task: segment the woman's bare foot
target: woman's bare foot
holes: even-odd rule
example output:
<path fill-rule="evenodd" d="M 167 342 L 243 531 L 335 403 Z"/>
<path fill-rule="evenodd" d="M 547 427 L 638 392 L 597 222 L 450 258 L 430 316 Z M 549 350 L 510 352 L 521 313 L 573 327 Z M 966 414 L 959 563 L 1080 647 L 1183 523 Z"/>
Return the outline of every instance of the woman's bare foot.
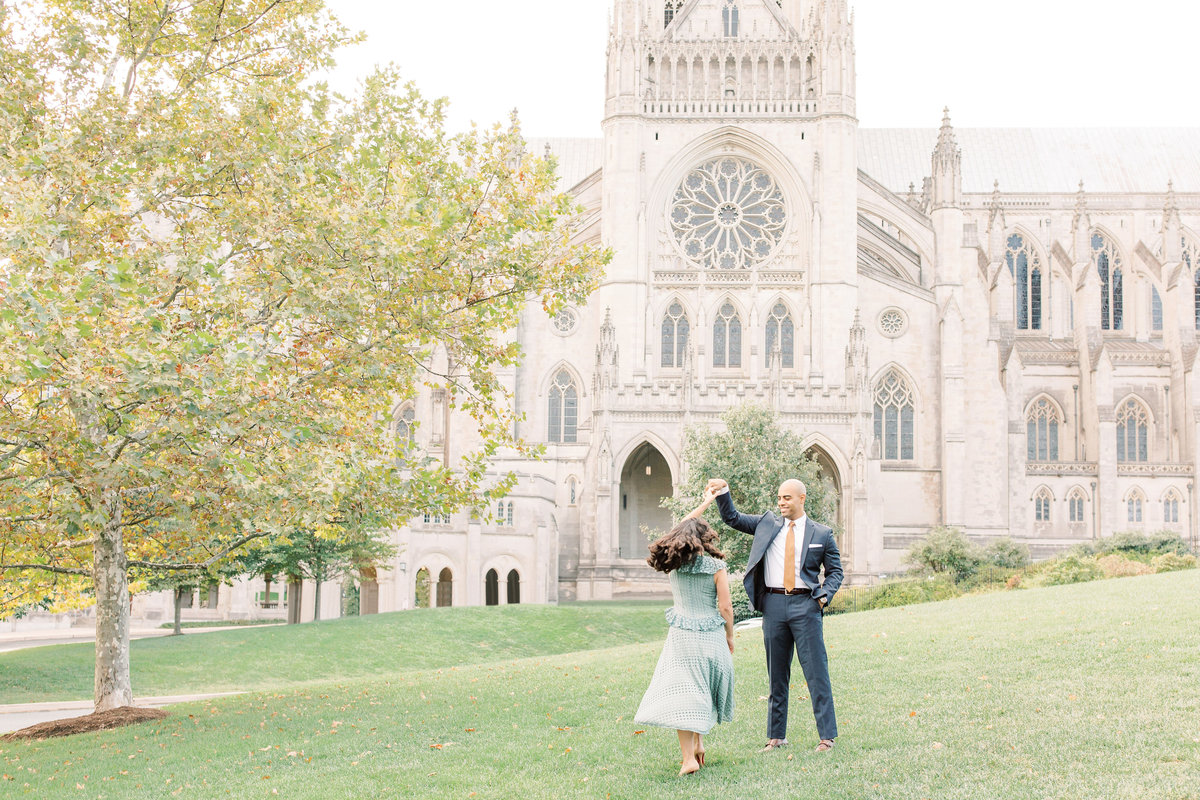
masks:
<path fill-rule="evenodd" d="M 698 760 L 694 759 L 688 761 L 684 761 L 679 774 L 681 776 L 689 775 L 699 771 L 700 767 Z"/>

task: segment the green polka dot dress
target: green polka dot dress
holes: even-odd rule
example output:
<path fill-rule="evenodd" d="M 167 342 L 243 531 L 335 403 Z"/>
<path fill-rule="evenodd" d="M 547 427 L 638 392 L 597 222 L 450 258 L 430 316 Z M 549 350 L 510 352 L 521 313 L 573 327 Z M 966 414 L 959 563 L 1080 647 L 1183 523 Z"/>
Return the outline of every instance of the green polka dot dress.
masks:
<path fill-rule="evenodd" d="M 675 605 L 666 612 L 668 635 L 653 676 L 634 718 L 636 723 L 708 734 L 715 724 L 732 720 L 734 707 L 732 658 L 727 646 L 723 619 L 718 612 L 714 574 L 727 567 L 725 562 L 703 554 L 668 574 Z"/>

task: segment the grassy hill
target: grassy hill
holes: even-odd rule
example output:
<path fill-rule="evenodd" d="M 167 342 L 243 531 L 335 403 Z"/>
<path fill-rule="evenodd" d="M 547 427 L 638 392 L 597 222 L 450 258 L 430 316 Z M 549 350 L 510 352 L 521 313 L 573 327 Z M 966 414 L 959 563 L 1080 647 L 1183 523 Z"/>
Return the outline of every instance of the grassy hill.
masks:
<path fill-rule="evenodd" d="M 429 669 L 397 666 L 396 671 L 178 707 L 162 722 L 57 741 L 0 745 L 5 797 L 186 797 L 292 797 L 669 798 L 689 795 L 986 800 L 1001 798 L 1126 798 L 1180 800 L 1200 798 L 1200 570 L 980 596 L 829 618 L 825 624 L 841 735 L 832 753 L 814 754 L 815 735 L 802 680 L 794 680 L 789 749 L 764 755 L 766 680 L 758 631 L 738 634 L 736 719 L 708 737 L 708 765 L 695 777 L 678 780 L 674 733 L 635 725 L 631 719 L 657 659 L 662 629 L 656 610 L 640 609 L 659 626 L 655 641 L 597 650 L 498 660 L 477 647 L 476 662 Z M 580 612 L 566 607 L 509 620 L 494 631 L 509 641 L 540 640 L 549 616 Z M 469 620 L 477 608 L 443 610 L 428 638 L 457 641 L 460 617 Z M 282 659 L 283 643 L 263 655 Z"/>
<path fill-rule="evenodd" d="M 400 672 L 602 648 L 662 638 L 666 603 L 576 603 L 559 607 L 526 605 L 425 609 L 286 626 L 276 626 L 135 640 L 131 644 L 131 678 L 136 696 L 145 696 L 277 688 L 311 682 L 391 675 Z M 48 646 L 0 653 L 0 704 L 92 698 L 95 649 L 93 643 Z"/>

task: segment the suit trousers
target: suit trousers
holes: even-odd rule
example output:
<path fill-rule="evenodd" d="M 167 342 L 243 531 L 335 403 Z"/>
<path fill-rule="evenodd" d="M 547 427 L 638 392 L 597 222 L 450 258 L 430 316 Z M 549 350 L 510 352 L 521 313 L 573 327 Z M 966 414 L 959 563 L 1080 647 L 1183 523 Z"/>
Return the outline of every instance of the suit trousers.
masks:
<path fill-rule="evenodd" d="M 818 733 L 820 739 L 834 739 L 838 734 L 826 651 L 823 639 L 823 624 L 821 606 L 810 594 L 790 595 L 767 593 L 763 597 L 763 632 L 769 682 L 768 739 L 786 739 L 789 691 L 793 647 L 800 662 L 806 682 Z"/>

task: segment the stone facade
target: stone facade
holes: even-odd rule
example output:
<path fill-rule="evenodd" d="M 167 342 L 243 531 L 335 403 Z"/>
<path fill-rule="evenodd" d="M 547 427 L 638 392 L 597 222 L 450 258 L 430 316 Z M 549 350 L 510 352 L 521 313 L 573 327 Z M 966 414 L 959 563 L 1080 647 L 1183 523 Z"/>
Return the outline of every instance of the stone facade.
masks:
<path fill-rule="evenodd" d="M 851 580 L 868 581 L 897 570 L 906 547 L 935 524 L 957 525 L 979 540 L 1008 534 L 1029 544 L 1035 557 L 1114 531 L 1171 529 L 1195 540 L 1194 477 L 1200 402 L 1194 365 L 1200 309 L 1200 130 L 954 130 L 947 112 L 939 130 L 860 130 L 856 119 L 853 21 L 840 0 L 615 0 L 609 41 L 603 139 L 530 141 L 558 158 L 564 186 L 588 209 L 578 238 L 611 246 L 615 256 L 590 303 L 550 319 L 532 305 L 516 333 L 528 357 L 506 378 L 524 415 L 518 434 L 547 444 L 543 461 L 496 458 L 496 471 L 517 471 L 519 484 L 497 513 L 412 523 L 395 532 L 404 553 L 379 574 L 380 611 L 413 607 L 419 581 L 450 579 L 444 602 L 467 604 L 613 598 L 661 591 L 664 583 L 644 565 L 645 529 L 670 524 L 658 502 L 680 479 L 684 427 L 717 424 L 724 409 L 743 403 L 769 404 L 800 434 L 840 494 L 841 549 Z M 411 412 L 421 445 L 455 454 L 472 443 L 467 423 L 449 416 L 431 392 Z M 504 591 L 515 572 L 519 595 Z"/>
<path fill-rule="evenodd" d="M 939 130 L 861 130 L 856 119 L 853 22 L 842 0 L 615 0 L 609 40 L 602 140 L 531 140 L 529 147 L 557 156 L 563 184 L 587 209 L 578 239 L 610 245 L 615 255 L 590 302 L 551 319 L 531 304 L 516 334 L 528 357 L 504 379 L 515 395 L 521 437 L 547 443 L 544 460 L 496 457 L 496 472 L 516 471 L 519 484 L 497 510 L 413 521 L 394 532 L 402 554 L 378 572 L 378 610 L 410 609 L 419 597 L 453 605 L 616 598 L 663 591 L 665 583 L 645 566 L 646 529 L 670 525 L 658 501 L 680 481 L 682 433 L 688 425 L 715 425 L 731 405 L 771 405 L 802 438 L 840 494 L 841 550 L 851 581 L 869 581 L 898 570 L 906 546 L 937 524 L 956 525 L 980 540 L 1008 534 L 1029 544 L 1035 557 L 1114 531 L 1171 529 L 1196 540 L 1194 481 L 1200 401 L 1194 364 L 1200 309 L 1200 130 L 955 130 L 946 113 Z M 473 445 L 470 421 L 449 414 L 442 395 L 433 389 L 396 411 L 396 428 L 433 454 L 453 457 Z"/>

